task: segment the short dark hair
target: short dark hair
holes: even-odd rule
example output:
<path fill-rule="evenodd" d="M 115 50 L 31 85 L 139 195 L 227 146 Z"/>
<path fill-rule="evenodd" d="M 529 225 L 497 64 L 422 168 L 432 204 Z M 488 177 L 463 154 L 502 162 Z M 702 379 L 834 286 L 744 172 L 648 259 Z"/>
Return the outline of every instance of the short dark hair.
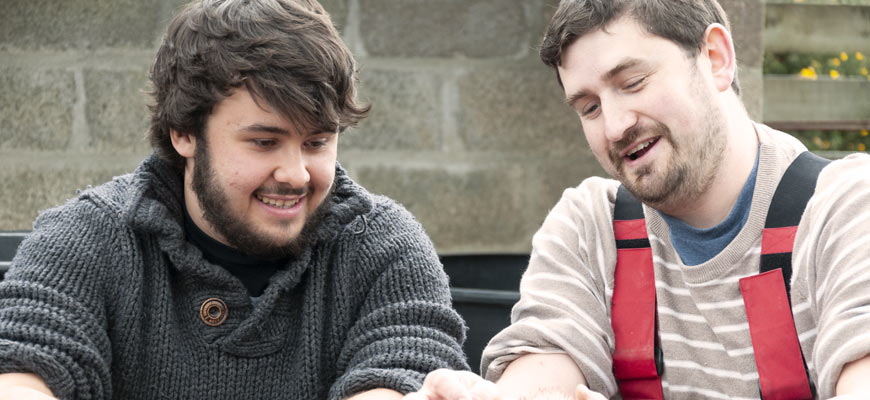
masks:
<path fill-rule="evenodd" d="M 169 133 L 170 129 L 201 138 L 208 117 L 216 104 L 237 88 L 245 87 L 258 99 L 262 100 L 283 116 L 309 130 L 340 132 L 356 124 L 367 115 L 370 106 L 357 103 L 356 96 L 358 82 L 356 62 L 323 7 L 314 0 L 200 0 L 188 4 L 170 22 L 150 72 L 152 85 L 151 124 L 148 136 L 157 155 L 176 168 L 183 168 L 184 160 L 173 148 Z"/>
<path fill-rule="evenodd" d="M 716 0 L 562 0 L 559 5 L 546 30 L 540 49 L 540 57 L 545 64 L 555 69 L 560 65 L 564 49 L 583 35 L 599 29 L 605 29 L 608 24 L 625 16 L 633 18 L 648 32 L 671 41 L 683 49 L 689 57 L 693 58 L 698 55 L 703 44 L 703 35 L 709 25 L 716 22 L 730 30 L 730 25 L 725 12 Z M 736 94 L 740 93 L 736 72 L 731 85 Z"/>

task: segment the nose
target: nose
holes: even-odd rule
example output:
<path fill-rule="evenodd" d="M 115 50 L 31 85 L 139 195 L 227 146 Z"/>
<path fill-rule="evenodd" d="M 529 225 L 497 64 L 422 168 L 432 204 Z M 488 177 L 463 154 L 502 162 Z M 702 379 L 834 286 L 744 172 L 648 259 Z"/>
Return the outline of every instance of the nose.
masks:
<path fill-rule="evenodd" d="M 306 186 L 310 180 L 310 175 L 308 169 L 308 163 L 304 154 L 299 151 L 280 154 L 280 159 L 276 168 L 273 174 L 274 178 L 277 182 L 289 184 L 292 188 L 301 188 Z"/>
<path fill-rule="evenodd" d="M 605 137 L 611 142 L 616 142 L 622 139 L 630 128 L 637 124 L 637 115 L 624 104 L 618 101 L 612 101 L 605 106 L 602 101 L 602 114 L 604 122 Z"/>

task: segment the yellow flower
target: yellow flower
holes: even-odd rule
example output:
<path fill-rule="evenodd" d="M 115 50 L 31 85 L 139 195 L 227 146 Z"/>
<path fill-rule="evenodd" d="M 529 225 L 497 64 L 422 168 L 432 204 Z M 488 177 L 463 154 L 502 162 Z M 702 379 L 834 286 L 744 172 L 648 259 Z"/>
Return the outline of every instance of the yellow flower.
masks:
<path fill-rule="evenodd" d="M 848 59 L 849 58 L 847 53 L 845 52 L 841 52 L 840 57 L 841 60 L 843 61 L 847 61 Z"/>
<path fill-rule="evenodd" d="M 816 136 L 812 138 L 814 143 L 817 147 L 822 147 L 823 145 L 823 143 L 820 137 Z"/>
<path fill-rule="evenodd" d="M 811 66 L 814 68 L 821 68 L 822 66 L 822 65 L 819 61 L 814 59 L 814 60 L 811 61 Z"/>
<path fill-rule="evenodd" d="M 835 70 L 830 70 L 830 75 L 831 79 L 835 79 L 835 80 L 839 78 L 840 76 L 839 72 Z"/>
<path fill-rule="evenodd" d="M 858 146 L 858 150 L 861 151 L 866 151 L 866 145 L 863 143 L 859 143 Z"/>
<path fill-rule="evenodd" d="M 837 67 L 841 65 L 840 59 L 838 58 L 834 58 L 830 60 L 830 64 Z"/>
<path fill-rule="evenodd" d="M 868 76 L 868 68 L 866 67 L 862 67 L 860 71 L 860 74 L 866 76 Z"/>
<path fill-rule="evenodd" d="M 817 75 L 815 70 L 812 66 L 807 68 L 803 68 L 800 73 L 801 78 L 815 80 L 817 79 Z"/>
<path fill-rule="evenodd" d="M 863 129 L 859 132 L 862 134 L 860 135 L 865 137 L 869 135 L 867 134 L 870 134 L 870 130 L 869 132 L 867 129 Z"/>
<path fill-rule="evenodd" d="M 855 56 L 856 60 L 860 61 L 864 59 L 864 58 L 863 54 L 859 51 L 858 50 L 855 54 Z"/>
<path fill-rule="evenodd" d="M 831 144 L 830 141 L 826 140 L 824 140 L 823 143 L 823 149 L 829 149 Z"/>

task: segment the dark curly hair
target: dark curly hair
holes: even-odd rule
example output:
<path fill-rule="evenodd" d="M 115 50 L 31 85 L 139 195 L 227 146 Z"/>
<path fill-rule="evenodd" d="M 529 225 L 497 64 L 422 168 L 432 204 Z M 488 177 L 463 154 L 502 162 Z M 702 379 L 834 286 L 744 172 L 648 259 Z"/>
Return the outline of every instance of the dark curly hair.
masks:
<path fill-rule="evenodd" d="M 671 41 L 683 49 L 692 59 L 698 55 L 703 44 L 703 35 L 709 25 L 716 22 L 730 30 L 730 25 L 725 12 L 716 0 L 562 0 L 559 5 L 546 30 L 540 49 L 540 57 L 545 64 L 555 69 L 560 65 L 564 49 L 580 37 L 595 30 L 605 29 L 608 24 L 624 16 L 633 17 L 647 32 Z M 736 73 L 731 85 L 736 94 L 741 93 Z"/>
<path fill-rule="evenodd" d="M 230 94 L 232 90 L 243 86 L 286 118 L 310 130 L 339 132 L 356 124 L 367 115 L 370 107 L 356 102 L 357 83 L 357 64 L 324 9 L 314 0 L 202 0 L 189 3 L 170 22 L 150 72 L 152 85 L 151 124 L 148 136 L 157 155 L 174 167 L 183 168 L 184 160 L 173 148 L 170 137 L 170 129 L 197 137 L 202 136 L 207 118 L 215 105 Z"/>

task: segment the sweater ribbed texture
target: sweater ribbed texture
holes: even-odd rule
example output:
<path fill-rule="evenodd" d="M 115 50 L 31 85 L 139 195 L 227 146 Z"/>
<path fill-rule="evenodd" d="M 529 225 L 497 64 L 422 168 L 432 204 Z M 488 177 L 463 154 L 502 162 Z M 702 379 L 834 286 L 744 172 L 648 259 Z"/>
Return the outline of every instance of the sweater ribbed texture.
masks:
<path fill-rule="evenodd" d="M 665 364 L 663 384 L 665 399 L 717 398 L 722 399 L 759 399 L 758 379 L 744 305 L 737 280 L 758 273 L 763 225 L 775 188 L 788 165 L 805 147 L 788 135 L 757 124 L 760 149 L 758 173 L 748 221 L 729 245 L 713 258 L 696 266 L 684 266 L 671 243 L 668 226 L 657 212 L 644 206 L 655 271 L 659 331 Z M 521 282 L 521 299 L 512 311 L 512 325 L 498 334 L 485 349 L 481 369 L 488 379 L 497 379 L 509 362 L 526 353 L 567 353 L 577 362 L 593 390 L 618 399 L 617 385 L 612 373 L 613 336 L 610 319 L 616 251 L 611 220 L 618 181 L 591 177 L 575 188 L 566 190 L 534 238 L 529 267 Z M 791 302 L 800 343 L 820 398 L 832 397 L 843 364 L 870 354 L 870 257 L 870 156 L 854 155 L 825 167 L 799 225 L 794 248 Z"/>
<path fill-rule="evenodd" d="M 241 282 L 225 270 L 206 261 L 195 246 L 185 241 L 182 225 L 182 180 L 152 155 L 133 173 L 86 191 L 60 207 L 44 212 L 36 221 L 32 234 L 21 244 L 5 280 L 0 283 L 0 372 L 28 371 L 40 375 L 60 399 L 341 399 L 362 391 L 382 387 L 404 392 L 416 390 L 427 372 L 437 368 L 468 369 L 461 348 L 465 328 L 461 317 L 451 308 L 448 282 L 432 244 L 417 221 L 403 208 L 385 197 L 371 195 L 350 180 L 338 165 L 328 214 L 315 235 L 313 244 L 275 275 L 255 306 Z M 201 304 L 212 296 L 226 302 L 229 317 L 217 328 L 204 324 L 199 314 Z"/>

